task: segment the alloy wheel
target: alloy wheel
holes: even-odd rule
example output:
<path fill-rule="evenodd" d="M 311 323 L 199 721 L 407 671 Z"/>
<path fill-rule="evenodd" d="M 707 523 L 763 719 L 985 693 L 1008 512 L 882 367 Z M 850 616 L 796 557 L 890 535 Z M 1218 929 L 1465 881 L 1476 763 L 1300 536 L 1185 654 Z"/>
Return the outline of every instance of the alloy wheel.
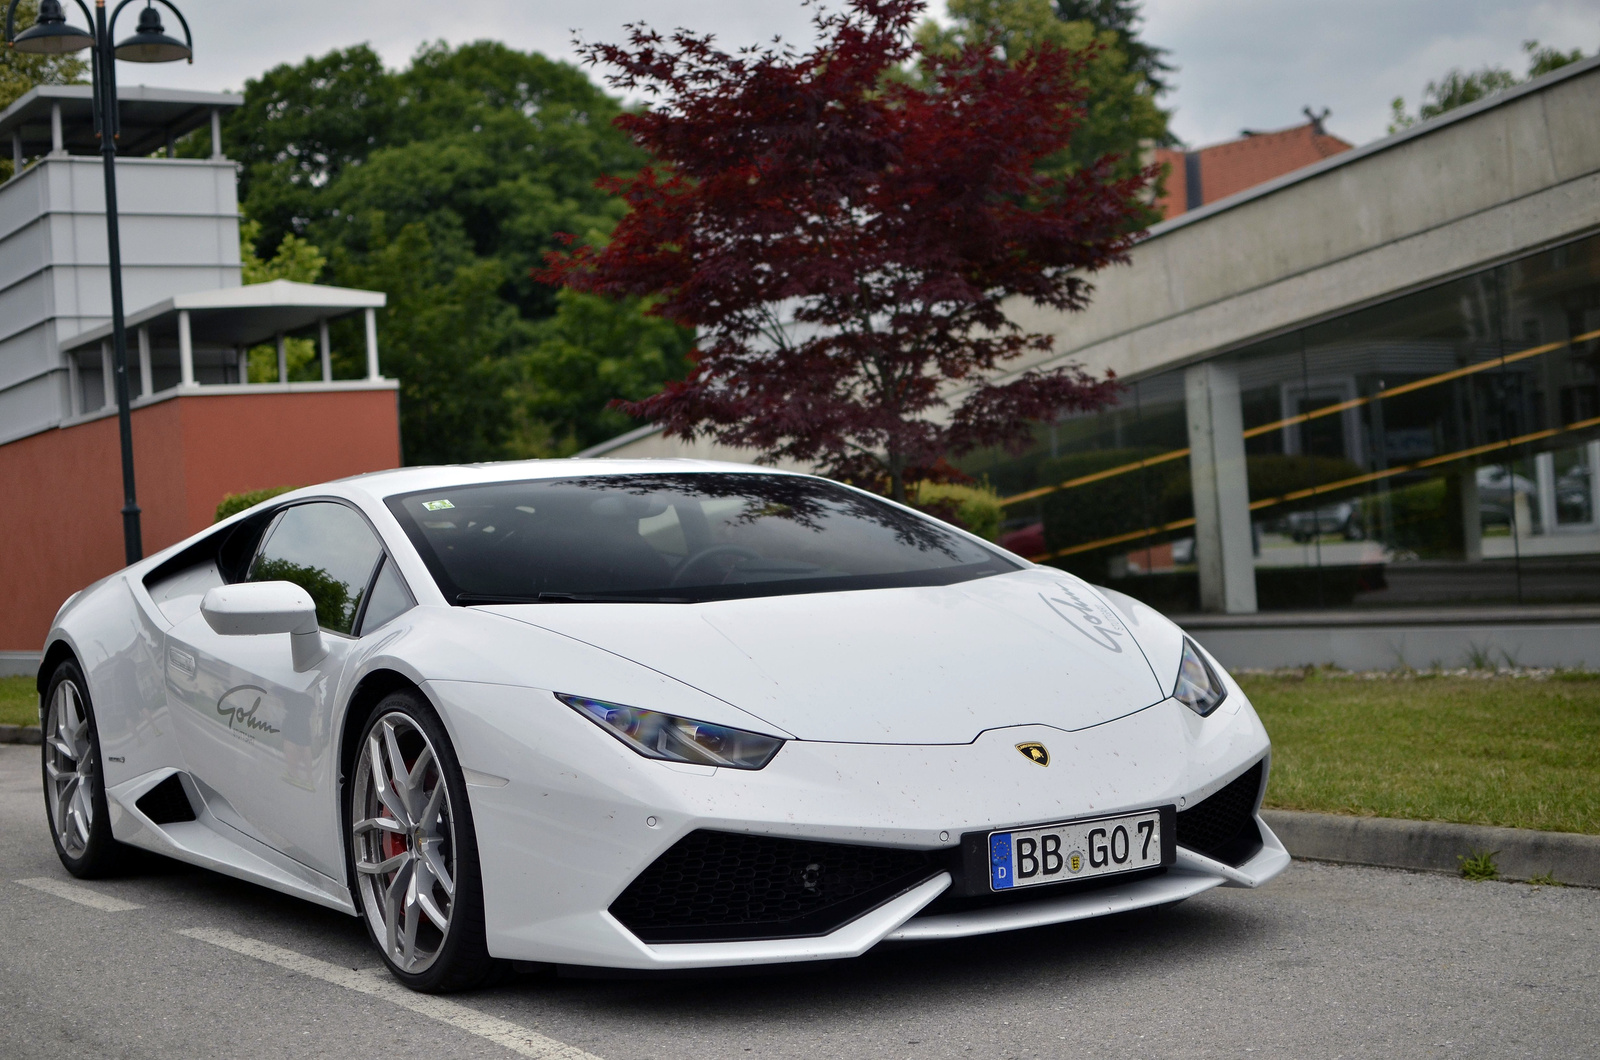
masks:
<path fill-rule="evenodd" d="M 400 971 L 413 974 L 425 971 L 435 962 L 449 936 L 455 901 L 457 872 L 455 822 L 447 786 L 437 753 L 427 736 L 409 715 L 396 711 L 382 715 L 369 731 L 357 764 L 351 803 L 351 831 L 357 887 L 364 910 L 389 959 Z"/>
<path fill-rule="evenodd" d="M 51 699 L 45 726 L 46 736 L 44 754 L 47 797 L 51 823 L 62 849 L 72 858 L 82 858 L 88 850 L 94 824 L 95 804 L 96 763 L 90 734 L 88 713 L 77 685 L 71 679 L 58 682 Z"/>

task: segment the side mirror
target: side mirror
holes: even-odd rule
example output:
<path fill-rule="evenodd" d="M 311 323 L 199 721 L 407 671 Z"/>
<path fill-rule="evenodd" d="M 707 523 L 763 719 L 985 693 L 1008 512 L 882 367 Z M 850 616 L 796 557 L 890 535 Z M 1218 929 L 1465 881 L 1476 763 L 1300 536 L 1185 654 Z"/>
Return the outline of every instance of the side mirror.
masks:
<path fill-rule="evenodd" d="M 207 623 L 216 633 L 226 636 L 244 636 L 283 633 L 290 633 L 293 664 L 296 672 L 307 671 L 328 654 L 318 624 L 315 606 L 308 592 L 302 587 L 286 581 L 265 581 L 240 583 L 212 588 L 202 597 L 201 612 Z"/>

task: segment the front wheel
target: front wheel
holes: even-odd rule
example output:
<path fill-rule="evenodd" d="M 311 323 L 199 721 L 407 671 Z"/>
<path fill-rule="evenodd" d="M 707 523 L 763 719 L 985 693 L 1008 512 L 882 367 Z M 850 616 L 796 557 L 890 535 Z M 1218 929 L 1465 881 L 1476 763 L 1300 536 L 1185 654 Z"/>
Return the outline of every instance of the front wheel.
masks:
<path fill-rule="evenodd" d="M 101 878 L 115 874 L 125 865 L 127 848 L 115 840 L 111 831 L 97 730 L 85 679 L 77 664 L 68 660 L 56 668 L 46 689 L 47 708 L 42 727 L 42 768 L 48 822 L 59 858 L 68 871 L 78 878 Z"/>
<path fill-rule="evenodd" d="M 421 695 L 409 691 L 392 693 L 380 703 L 364 729 L 348 797 L 346 843 L 357 902 L 373 939 L 394 976 L 410 988 L 431 993 L 483 986 L 502 966 L 487 952 L 478 853 L 462 774 L 441 723 Z"/>

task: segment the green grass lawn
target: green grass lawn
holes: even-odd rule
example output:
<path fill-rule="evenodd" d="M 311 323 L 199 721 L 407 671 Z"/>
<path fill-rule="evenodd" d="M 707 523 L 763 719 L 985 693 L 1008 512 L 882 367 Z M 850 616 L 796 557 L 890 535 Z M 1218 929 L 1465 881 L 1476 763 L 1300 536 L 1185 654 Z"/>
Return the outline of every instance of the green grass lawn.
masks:
<path fill-rule="evenodd" d="M 0 724 L 20 724 L 37 725 L 39 721 L 37 711 L 38 697 L 33 677 L 29 676 L 0 677 Z"/>
<path fill-rule="evenodd" d="M 1344 814 L 1433 820 L 1600 834 L 1600 675 L 1558 675 L 1549 678 L 1404 675 L 1376 678 L 1312 674 L 1306 676 L 1244 675 L 1240 681 L 1262 718 L 1273 741 L 1273 768 L 1265 803 L 1268 807 Z"/>

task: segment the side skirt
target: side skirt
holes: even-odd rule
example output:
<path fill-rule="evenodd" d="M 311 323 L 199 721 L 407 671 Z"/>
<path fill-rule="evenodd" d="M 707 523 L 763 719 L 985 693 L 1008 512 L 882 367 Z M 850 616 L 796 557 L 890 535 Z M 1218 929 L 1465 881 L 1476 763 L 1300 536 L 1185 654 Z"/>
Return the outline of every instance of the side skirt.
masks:
<path fill-rule="evenodd" d="M 146 773 L 107 790 L 113 834 L 118 841 L 282 892 L 353 916 L 358 914 L 348 888 L 342 883 L 309 868 L 229 826 L 211 812 L 192 777 L 174 768 L 163 768 Z M 156 824 L 138 808 L 138 801 L 148 792 L 174 775 L 178 776 L 195 814 L 195 820 Z"/>

